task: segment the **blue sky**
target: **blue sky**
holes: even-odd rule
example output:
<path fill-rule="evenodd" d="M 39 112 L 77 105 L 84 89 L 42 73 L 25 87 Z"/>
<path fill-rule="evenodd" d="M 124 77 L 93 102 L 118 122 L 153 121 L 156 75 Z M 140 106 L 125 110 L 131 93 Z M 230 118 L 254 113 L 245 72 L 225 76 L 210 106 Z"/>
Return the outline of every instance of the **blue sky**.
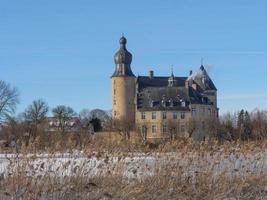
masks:
<path fill-rule="evenodd" d="M 132 69 L 136 75 L 145 75 L 151 69 L 155 70 L 155 75 L 169 75 L 173 64 L 175 76 L 183 76 L 188 75 L 190 69 L 195 70 L 199 68 L 201 57 L 204 57 L 204 63 L 210 75 L 218 89 L 218 101 L 221 112 L 233 112 L 242 108 L 250 110 L 256 108 L 267 109 L 267 28 L 266 24 L 267 14 L 267 2 L 263 0 L 226 0 L 222 1 L 210 0 L 172 0 L 136 1 L 70 0 L 0 0 L 0 78 L 17 87 L 20 91 L 20 98 L 21 102 L 18 107 L 18 112 L 23 111 L 27 105 L 36 99 L 41 98 L 45 99 L 51 107 L 61 104 L 72 106 L 78 113 L 82 108 L 92 108 L 111 109 L 111 82 L 110 77 L 114 70 L 113 56 L 119 46 L 118 41 L 122 33 L 128 38 L 127 48 L 133 55 Z"/>

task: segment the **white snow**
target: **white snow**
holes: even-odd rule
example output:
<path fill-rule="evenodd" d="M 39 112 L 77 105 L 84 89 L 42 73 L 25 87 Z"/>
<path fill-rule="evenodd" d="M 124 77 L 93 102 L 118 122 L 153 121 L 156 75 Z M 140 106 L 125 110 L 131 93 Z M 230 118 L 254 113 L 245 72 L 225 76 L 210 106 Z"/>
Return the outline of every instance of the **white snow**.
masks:
<path fill-rule="evenodd" d="M 260 151 L 243 154 L 238 152 L 226 154 L 219 151 L 217 152 L 201 154 L 197 152 L 185 153 L 173 153 L 133 154 L 125 156 L 106 154 L 98 158 L 94 155 L 89 157 L 81 152 L 77 153 L 40 154 L 36 155 L 30 154 L 25 155 L 7 154 L 0 154 L 0 176 L 10 176 L 19 171 L 26 171 L 28 176 L 40 176 L 51 175 L 60 177 L 69 176 L 75 176 L 79 175 L 84 176 L 94 176 L 110 174 L 115 174 L 130 178 L 136 178 L 140 179 L 155 174 L 157 170 L 169 167 L 176 167 L 182 169 L 187 175 L 194 176 L 195 173 L 209 171 L 213 171 L 215 175 L 226 173 L 232 175 L 260 174 L 267 173 L 267 151 Z"/>

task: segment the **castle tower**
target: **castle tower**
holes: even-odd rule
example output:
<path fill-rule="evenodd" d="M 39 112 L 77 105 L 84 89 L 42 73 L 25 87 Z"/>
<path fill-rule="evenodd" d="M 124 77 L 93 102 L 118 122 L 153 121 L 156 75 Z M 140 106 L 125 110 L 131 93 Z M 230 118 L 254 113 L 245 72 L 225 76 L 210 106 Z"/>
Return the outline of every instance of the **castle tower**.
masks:
<path fill-rule="evenodd" d="M 126 46 L 127 41 L 125 37 L 121 37 L 119 43 L 120 41 L 120 48 L 118 52 L 114 56 L 115 65 L 116 65 L 115 71 L 111 77 L 112 81 L 112 115 L 113 119 L 122 120 L 128 120 L 126 121 L 134 123 L 135 119 L 135 93 L 136 87 L 135 85 L 136 79 L 131 69 L 132 55 L 131 53 L 127 51 Z"/>

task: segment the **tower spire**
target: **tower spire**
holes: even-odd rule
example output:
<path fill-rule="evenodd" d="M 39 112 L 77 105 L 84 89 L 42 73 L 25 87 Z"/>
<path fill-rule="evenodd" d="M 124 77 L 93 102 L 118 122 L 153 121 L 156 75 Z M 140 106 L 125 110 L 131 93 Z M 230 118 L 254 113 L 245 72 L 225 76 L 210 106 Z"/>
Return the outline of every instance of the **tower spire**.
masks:
<path fill-rule="evenodd" d="M 171 76 L 174 77 L 173 69 L 173 65 L 171 65 Z"/>

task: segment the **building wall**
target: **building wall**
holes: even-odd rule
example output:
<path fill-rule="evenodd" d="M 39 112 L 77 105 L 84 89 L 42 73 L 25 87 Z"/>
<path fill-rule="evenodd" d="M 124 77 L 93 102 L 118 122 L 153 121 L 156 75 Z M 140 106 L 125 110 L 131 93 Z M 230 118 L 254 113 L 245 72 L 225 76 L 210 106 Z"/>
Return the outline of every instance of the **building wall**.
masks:
<path fill-rule="evenodd" d="M 191 104 L 190 107 L 190 111 L 137 111 L 136 114 L 136 124 L 138 131 L 142 134 L 146 133 L 146 139 L 160 139 L 169 138 L 174 136 L 183 137 L 189 137 L 190 133 L 193 128 L 194 131 L 192 137 L 199 140 L 205 138 L 203 137 L 208 137 L 209 133 L 209 129 L 210 123 L 217 119 L 217 109 L 215 106 L 211 105 L 195 104 Z M 173 118 L 173 113 L 177 113 L 177 119 Z M 152 119 L 152 113 L 155 113 L 156 117 L 155 119 Z M 156 126 L 156 131 L 152 131 L 152 126 Z M 163 119 L 163 113 L 166 112 L 166 119 Z M 145 127 L 146 131 L 143 130 L 143 127 Z M 143 120 L 142 116 L 146 116 Z M 165 124 L 165 131 L 163 130 Z M 184 115 L 184 117 L 180 116 Z"/>
<path fill-rule="evenodd" d="M 141 127 L 146 127 L 146 138 L 148 139 L 152 139 L 169 138 L 173 135 L 174 137 L 174 135 L 182 137 L 188 137 L 188 133 L 187 128 L 189 124 L 188 123 L 191 118 L 191 113 L 190 111 L 137 111 L 136 114 L 136 125 L 139 132 L 144 133 L 143 128 Z M 156 126 L 156 131 L 152 132 L 152 126 Z M 156 117 L 155 119 L 152 119 L 152 113 L 155 113 Z M 163 119 L 164 112 L 166 113 L 166 119 Z M 176 113 L 177 117 L 177 119 L 174 118 L 174 113 Z M 145 119 L 142 119 L 142 115 L 144 116 L 145 114 Z M 180 116 L 184 115 L 184 117 Z"/>
<path fill-rule="evenodd" d="M 191 112 L 192 120 L 194 123 L 195 129 L 196 129 L 193 135 L 194 138 L 197 139 L 203 139 L 204 137 L 208 137 L 209 133 L 209 128 L 211 124 L 209 123 L 215 123 L 218 117 L 217 116 L 217 109 L 215 106 L 211 105 L 195 104 L 193 104 L 189 107 L 191 107 Z"/>
<path fill-rule="evenodd" d="M 126 120 L 134 123 L 135 117 L 135 86 L 135 77 L 132 77 L 122 76 L 120 77 L 112 77 L 112 113 L 113 119 L 122 120 Z"/>

